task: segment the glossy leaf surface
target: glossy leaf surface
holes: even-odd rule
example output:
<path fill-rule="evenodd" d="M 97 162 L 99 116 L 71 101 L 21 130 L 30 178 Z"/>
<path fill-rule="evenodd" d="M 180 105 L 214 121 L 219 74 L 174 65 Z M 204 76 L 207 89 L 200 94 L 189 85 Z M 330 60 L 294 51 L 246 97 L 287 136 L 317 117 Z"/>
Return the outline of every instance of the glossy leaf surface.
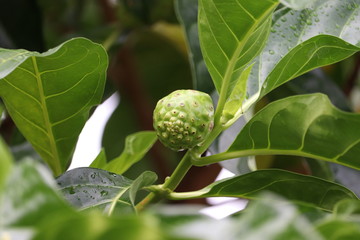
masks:
<path fill-rule="evenodd" d="M 100 102 L 103 92 L 105 80 L 105 73 L 108 62 L 106 52 L 101 46 L 83 38 L 76 38 L 68 41 L 61 45 L 42 54 L 21 50 L 14 50 L 0 49 L 0 94 L 10 115 L 22 133 L 51 168 L 56 176 L 66 170 L 70 163 L 71 158 L 78 136 L 88 117 L 89 109 Z"/>
<path fill-rule="evenodd" d="M 198 191 L 185 193 L 173 193 L 169 196 L 174 199 L 184 199 L 208 197 L 237 197 L 249 199 L 253 199 L 257 198 L 258 194 L 263 191 L 269 191 L 284 197 L 292 201 L 299 202 L 312 205 L 325 210 L 332 210 L 336 203 L 340 200 L 348 198 L 351 199 L 358 199 L 351 191 L 340 185 L 314 177 L 297 174 L 281 170 L 269 169 L 267 170 L 260 170 L 239 176 L 222 180 L 214 183 Z"/>
<path fill-rule="evenodd" d="M 199 34 L 202 53 L 206 64 L 218 92 L 223 91 L 226 96 L 230 94 L 231 88 L 237 81 L 242 71 L 243 67 L 251 61 L 261 50 L 266 41 L 270 29 L 271 15 L 270 15 L 279 2 L 275 0 L 266 0 L 259 2 L 253 2 L 242 0 L 237 1 L 207 0 L 199 0 L 199 14 L 198 18 L 199 26 Z"/>
<path fill-rule="evenodd" d="M 274 15 L 275 22 L 273 23 L 270 35 L 263 51 L 259 56 L 251 74 L 249 80 L 247 93 L 249 97 L 259 94 L 262 96 L 284 83 L 308 71 L 318 67 L 331 64 L 344 59 L 359 51 L 360 37 L 358 26 L 360 21 L 359 6 L 360 1 L 346 0 L 334 0 L 326 1 L 318 0 L 313 3 L 310 8 L 299 11 L 284 9 L 277 11 Z"/>
<path fill-rule="evenodd" d="M 243 129 L 225 154 L 230 158 L 237 156 L 248 155 L 278 154 L 303 156 L 332 162 L 348 166 L 353 168 L 360 169 L 360 162 L 358 158 L 360 150 L 360 130 L 358 127 L 360 124 L 360 115 L 341 111 L 334 107 L 325 95 L 318 94 L 295 96 L 280 100 L 270 104 L 254 116 Z"/>
<path fill-rule="evenodd" d="M 112 214 L 115 210 L 124 213 L 129 213 L 133 211 L 136 194 L 143 186 L 151 184 L 156 180 L 156 175 L 151 172 L 145 172 L 140 176 L 138 180 L 132 181 L 120 175 L 102 170 L 89 168 L 78 168 L 66 172 L 57 179 L 61 191 L 67 200 L 74 206 L 82 210 L 92 208 L 102 209 L 104 213 Z"/>

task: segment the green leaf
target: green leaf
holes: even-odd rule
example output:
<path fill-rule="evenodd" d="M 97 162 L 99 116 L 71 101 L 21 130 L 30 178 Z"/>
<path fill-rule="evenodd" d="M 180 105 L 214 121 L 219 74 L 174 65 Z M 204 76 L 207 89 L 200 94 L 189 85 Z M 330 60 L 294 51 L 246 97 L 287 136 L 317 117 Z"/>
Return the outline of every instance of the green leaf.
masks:
<path fill-rule="evenodd" d="M 224 109 L 222 115 L 221 122 L 225 124 L 226 123 L 233 119 L 239 119 L 235 116 L 238 114 L 239 115 L 243 113 L 242 110 L 242 104 L 246 96 L 246 88 L 247 80 L 252 69 L 253 65 L 251 65 L 248 67 L 240 74 L 239 79 L 234 87 L 234 88 L 227 100 L 225 104 Z"/>
<path fill-rule="evenodd" d="M 107 161 L 106 154 L 104 149 L 102 148 L 100 152 L 95 159 L 90 165 L 91 168 L 98 168 L 100 169 L 104 167 L 105 165 L 106 167 Z"/>
<path fill-rule="evenodd" d="M 199 26 L 199 35 L 202 53 L 206 64 L 212 78 L 215 86 L 220 95 L 218 107 L 218 111 L 222 111 L 223 106 L 232 89 L 236 84 L 244 67 L 259 54 L 265 43 L 270 30 L 271 18 L 271 14 L 278 4 L 278 0 L 265 0 L 256 2 L 244 0 L 233 1 L 213 0 L 199 0 L 199 14 L 198 18 Z"/>
<path fill-rule="evenodd" d="M 188 45 L 189 56 L 189 60 L 191 67 L 192 73 L 193 85 L 194 89 L 196 89 L 210 94 L 214 89 L 213 83 L 209 73 L 207 69 L 201 52 L 199 38 L 198 29 L 197 25 L 198 7 L 198 1 L 190 0 L 175 0 L 175 9 L 179 20 L 184 29 Z"/>
<path fill-rule="evenodd" d="M 102 167 L 102 169 L 113 172 L 119 174 L 123 173 L 135 163 L 142 159 L 144 156 L 150 149 L 156 141 L 157 139 L 156 133 L 153 131 L 141 131 L 143 132 L 138 132 L 130 135 L 126 137 L 125 142 L 125 146 L 123 151 L 120 156 L 110 161 L 109 163 Z"/>
<path fill-rule="evenodd" d="M 290 10 L 285 8 L 275 12 L 274 17 L 275 21 L 272 26 L 272 29 L 265 47 L 259 56 L 255 65 L 249 79 L 247 93 L 249 100 L 244 105 L 249 106 L 257 99 L 286 82 L 306 72 L 319 67 L 337 62 L 346 58 L 359 51 L 360 37 L 358 26 L 360 19 L 359 9 L 359 1 L 347 0 L 338 0 L 326 1 L 318 0 L 310 8 L 299 11 Z"/>
<path fill-rule="evenodd" d="M 120 175 L 103 170 L 88 168 L 78 168 L 66 172 L 57 179 L 61 191 L 67 200 L 74 206 L 82 210 L 94 208 L 99 209 L 110 215 L 115 211 L 122 213 L 130 213 L 134 211 L 134 203 L 137 192 L 144 186 L 152 184 L 156 179 L 156 175 L 151 172 L 145 172 L 134 181 L 128 179 Z"/>
<path fill-rule="evenodd" d="M 13 163 L 13 157 L 8 148 L 4 140 L 0 137 L 0 181 L 0 193 L 3 189 L 3 187 L 5 183 L 7 176 L 10 174 Z M 0 115 L 1 117 L 1 112 Z"/>
<path fill-rule="evenodd" d="M 59 46 L 44 53 L 31 52 L 24 50 L 14 50 L 0 49 L 0 94 L 10 115 L 22 133 L 51 168 L 56 176 L 66 170 L 69 165 L 79 134 L 87 119 L 91 108 L 100 102 L 102 96 L 105 80 L 105 74 L 108 62 L 106 52 L 101 46 L 83 38 L 76 38 L 68 41 Z"/>
<path fill-rule="evenodd" d="M 65 202 L 55 190 L 56 185 L 47 169 L 33 161 L 29 159 L 25 159 L 18 164 L 14 166 L 8 178 L 5 186 L 0 198 L 0 213 L 1 219 L 0 224 L 0 228 L 21 227 L 39 227 L 44 219 L 50 216 L 60 213 L 64 215 L 72 213 L 70 206 Z"/>
<path fill-rule="evenodd" d="M 228 150 L 224 153 L 208 157 L 214 159 L 224 159 L 250 155 L 275 155 L 273 154 L 302 156 L 336 163 L 351 167 L 356 169 L 360 169 L 360 161 L 358 161 L 358 157 L 360 150 L 360 129 L 356 126 L 360 126 L 360 115 L 341 111 L 334 107 L 325 95 L 319 94 L 294 96 L 271 103 L 255 115 L 242 130 Z M 198 160 L 205 164 L 206 158 Z"/>
<path fill-rule="evenodd" d="M 311 222 L 302 215 L 300 211 L 296 206 L 282 198 L 272 194 L 261 194 L 256 201 L 250 203 L 248 207 L 241 213 L 236 222 L 236 228 L 237 236 L 241 236 L 241 239 L 258 239 L 277 240 L 281 239 L 318 240 L 323 240 L 319 234 L 315 230 Z"/>
<path fill-rule="evenodd" d="M 186 199 L 212 197 L 236 197 L 250 199 L 254 199 L 258 198 L 258 194 L 263 191 L 270 191 L 281 196 L 293 201 L 312 205 L 318 208 L 330 211 L 334 208 L 335 204 L 340 200 L 348 198 L 351 199 L 359 199 L 351 191 L 340 185 L 314 177 L 302 175 L 281 170 L 270 169 L 266 170 L 260 170 L 239 176 L 218 181 L 198 191 L 181 193 L 172 193 L 169 195 L 171 199 Z"/>

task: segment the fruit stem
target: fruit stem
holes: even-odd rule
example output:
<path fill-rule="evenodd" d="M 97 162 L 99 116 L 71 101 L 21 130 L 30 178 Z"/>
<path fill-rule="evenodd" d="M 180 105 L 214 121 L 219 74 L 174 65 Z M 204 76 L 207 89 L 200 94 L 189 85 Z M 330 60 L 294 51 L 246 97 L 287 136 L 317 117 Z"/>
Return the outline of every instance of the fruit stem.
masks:
<path fill-rule="evenodd" d="M 187 151 L 187 152 L 182 159 L 174 171 L 171 176 L 166 179 L 163 185 L 160 185 L 161 188 L 170 192 L 174 191 L 189 170 L 193 165 L 192 161 L 195 161 L 201 154 L 205 152 L 212 143 L 219 135 L 225 128 L 225 127 L 220 124 L 215 124 L 214 128 L 201 146 Z M 136 211 L 140 211 L 145 208 L 146 205 L 159 201 L 161 199 L 161 195 L 158 193 L 152 192 L 144 198 L 141 202 L 136 205 Z"/>

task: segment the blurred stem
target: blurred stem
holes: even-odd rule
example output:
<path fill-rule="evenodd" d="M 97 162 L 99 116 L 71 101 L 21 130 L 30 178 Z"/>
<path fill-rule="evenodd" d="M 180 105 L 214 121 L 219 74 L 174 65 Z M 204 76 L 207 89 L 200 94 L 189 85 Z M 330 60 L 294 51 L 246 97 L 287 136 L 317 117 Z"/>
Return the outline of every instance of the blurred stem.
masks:
<path fill-rule="evenodd" d="M 106 51 L 108 52 L 109 50 L 116 41 L 121 32 L 120 27 L 117 26 L 115 30 L 111 32 L 111 33 L 108 37 L 103 43 L 104 44 L 102 44 Z"/>

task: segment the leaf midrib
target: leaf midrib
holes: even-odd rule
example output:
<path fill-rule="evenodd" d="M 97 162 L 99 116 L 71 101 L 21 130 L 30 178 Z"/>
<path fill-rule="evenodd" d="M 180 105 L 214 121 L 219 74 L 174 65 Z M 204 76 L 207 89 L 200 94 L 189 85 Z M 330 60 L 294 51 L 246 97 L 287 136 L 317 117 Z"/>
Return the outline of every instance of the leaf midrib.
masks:
<path fill-rule="evenodd" d="M 45 122 L 45 128 L 49 139 L 50 147 L 50 152 L 52 153 L 53 161 L 51 161 L 51 165 L 53 165 L 54 173 L 56 175 L 60 175 L 62 172 L 62 168 L 60 162 L 60 160 L 57 147 L 56 146 L 54 135 L 52 129 L 52 125 L 49 118 L 49 113 L 46 102 L 46 97 L 45 95 L 43 86 L 40 72 L 38 68 L 37 62 L 35 56 L 31 57 L 34 69 L 36 81 L 38 86 L 41 104 L 44 122 Z"/>
<path fill-rule="evenodd" d="M 225 72 L 224 78 L 222 82 L 220 94 L 220 98 L 218 104 L 215 115 L 215 123 L 219 123 L 220 121 L 221 114 L 226 102 L 227 96 L 227 90 L 228 90 L 232 74 L 236 65 L 237 60 L 240 54 L 244 48 L 247 42 L 256 28 L 258 27 L 260 22 L 272 11 L 274 6 L 278 4 L 279 3 L 274 3 L 272 8 L 271 6 L 266 12 L 265 10 L 264 14 L 259 18 L 258 19 L 258 23 L 253 25 L 245 35 L 243 39 L 236 48 L 233 54 L 230 59 L 230 60 Z"/>

